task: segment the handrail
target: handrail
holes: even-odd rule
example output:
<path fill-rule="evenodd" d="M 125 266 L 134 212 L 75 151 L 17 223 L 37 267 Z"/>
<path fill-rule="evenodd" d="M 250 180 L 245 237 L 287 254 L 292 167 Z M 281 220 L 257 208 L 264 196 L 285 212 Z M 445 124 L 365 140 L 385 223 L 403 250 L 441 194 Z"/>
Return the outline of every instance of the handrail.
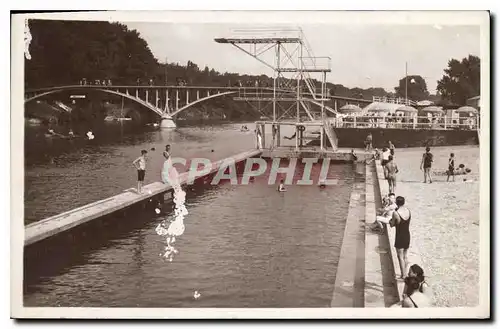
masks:
<path fill-rule="evenodd" d="M 424 129 L 447 130 L 479 130 L 480 126 L 480 120 L 479 116 L 466 117 L 444 116 L 434 118 L 433 121 L 429 121 L 429 117 L 425 116 L 355 116 L 348 116 L 346 117 L 339 117 L 331 119 L 333 125 L 338 128 L 373 128 L 396 129 Z"/>
<path fill-rule="evenodd" d="M 417 105 L 417 102 L 412 100 L 399 97 L 400 98 L 387 97 L 373 96 L 373 102 L 380 102 L 397 104 L 408 105 Z"/>

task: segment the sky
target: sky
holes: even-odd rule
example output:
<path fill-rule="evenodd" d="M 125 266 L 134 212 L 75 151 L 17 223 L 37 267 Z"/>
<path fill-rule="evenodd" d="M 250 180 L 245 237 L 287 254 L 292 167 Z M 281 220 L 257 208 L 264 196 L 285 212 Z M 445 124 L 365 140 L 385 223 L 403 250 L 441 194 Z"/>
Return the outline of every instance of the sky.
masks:
<path fill-rule="evenodd" d="M 420 75 L 426 80 L 429 92 L 435 93 L 437 83 L 451 58 L 462 59 L 470 54 L 480 56 L 480 26 L 440 25 L 389 25 L 373 24 L 361 25 L 305 24 L 301 27 L 313 51 L 315 56 L 327 56 L 331 58 L 331 71 L 327 76 L 327 81 L 351 88 L 356 87 L 364 88 L 380 87 L 392 92 L 400 79 L 405 76 L 405 63 L 407 63 L 408 75 Z M 131 23 L 123 22 L 131 29 L 136 29 L 147 42 L 155 57 L 161 62 L 178 63 L 185 65 L 189 59 L 202 69 L 207 66 L 221 72 L 232 72 L 244 74 L 262 74 L 273 75 L 271 70 L 250 56 L 230 45 L 215 43 L 214 38 L 234 36 L 234 29 L 251 27 L 243 25 L 206 23 L 198 24 L 136 22 Z"/>

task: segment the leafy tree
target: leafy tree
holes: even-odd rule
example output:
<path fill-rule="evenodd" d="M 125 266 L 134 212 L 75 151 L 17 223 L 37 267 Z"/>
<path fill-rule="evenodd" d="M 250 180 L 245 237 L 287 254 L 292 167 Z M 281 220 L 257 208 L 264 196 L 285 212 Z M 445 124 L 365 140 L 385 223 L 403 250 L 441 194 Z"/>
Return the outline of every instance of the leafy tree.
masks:
<path fill-rule="evenodd" d="M 427 85 L 424 79 L 419 75 L 410 75 L 399 80 L 399 86 L 395 87 L 396 97 L 401 97 L 406 98 L 417 101 L 424 100 L 429 97 L 429 93 L 427 89 Z"/>
<path fill-rule="evenodd" d="M 480 94 L 480 58 L 476 56 L 470 55 L 460 61 L 452 58 L 448 63 L 448 68 L 444 70 L 445 73 L 442 78 L 438 82 L 437 89 L 443 101 L 464 105 L 469 98 L 476 96 Z"/>

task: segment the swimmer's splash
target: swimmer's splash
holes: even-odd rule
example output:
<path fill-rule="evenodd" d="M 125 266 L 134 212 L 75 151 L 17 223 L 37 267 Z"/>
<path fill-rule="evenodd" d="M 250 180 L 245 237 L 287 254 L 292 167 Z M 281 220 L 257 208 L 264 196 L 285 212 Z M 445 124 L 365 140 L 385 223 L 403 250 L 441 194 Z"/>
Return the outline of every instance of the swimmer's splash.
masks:
<path fill-rule="evenodd" d="M 169 183 L 173 188 L 174 197 L 173 201 L 175 205 L 174 216 L 172 221 L 166 220 L 162 221 L 156 228 L 156 232 L 158 235 L 165 236 L 167 245 L 164 252 L 163 257 L 171 262 L 174 256 L 178 251 L 174 245 L 177 237 L 183 234 L 185 229 L 184 218 L 188 213 L 188 212 L 185 206 L 185 200 L 186 192 L 182 190 L 181 184 L 178 179 L 178 174 L 171 161 L 170 158 L 164 164 L 162 175 L 164 183 Z"/>

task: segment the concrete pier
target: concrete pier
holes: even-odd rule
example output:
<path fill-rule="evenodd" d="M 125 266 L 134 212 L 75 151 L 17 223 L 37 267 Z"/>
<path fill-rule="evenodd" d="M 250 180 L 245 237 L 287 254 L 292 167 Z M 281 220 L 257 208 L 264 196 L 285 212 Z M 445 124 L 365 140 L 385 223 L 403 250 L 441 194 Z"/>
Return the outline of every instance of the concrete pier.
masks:
<path fill-rule="evenodd" d="M 176 125 L 171 116 L 165 115 L 166 116 L 162 116 L 160 124 L 160 128 L 172 129 L 176 128 Z"/>
<path fill-rule="evenodd" d="M 128 190 L 121 194 L 80 207 L 33 223 L 25 227 L 25 232 L 24 247 L 69 230 L 80 225 L 88 222 L 127 208 L 131 206 L 145 201 L 151 199 L 163 197 L 163 195 L 173 189 L 171 185 L 160 182 L 156 182 L 143 187 L 144 194 L 139 194 L 134 191 Z M 222 164 L 226 164 L 232 161 L 238 163 L 252 157 L 260 156 L 263 153 L 259 150 L 250 150 L 225 159 L 220 160 L 212 164 L 212 170 L 204 176 L 210 175 L 218 171 Z M 182 185 L 186 184 L 188 179 L 188 172 L 180 174 L 179 180 Z"/>

